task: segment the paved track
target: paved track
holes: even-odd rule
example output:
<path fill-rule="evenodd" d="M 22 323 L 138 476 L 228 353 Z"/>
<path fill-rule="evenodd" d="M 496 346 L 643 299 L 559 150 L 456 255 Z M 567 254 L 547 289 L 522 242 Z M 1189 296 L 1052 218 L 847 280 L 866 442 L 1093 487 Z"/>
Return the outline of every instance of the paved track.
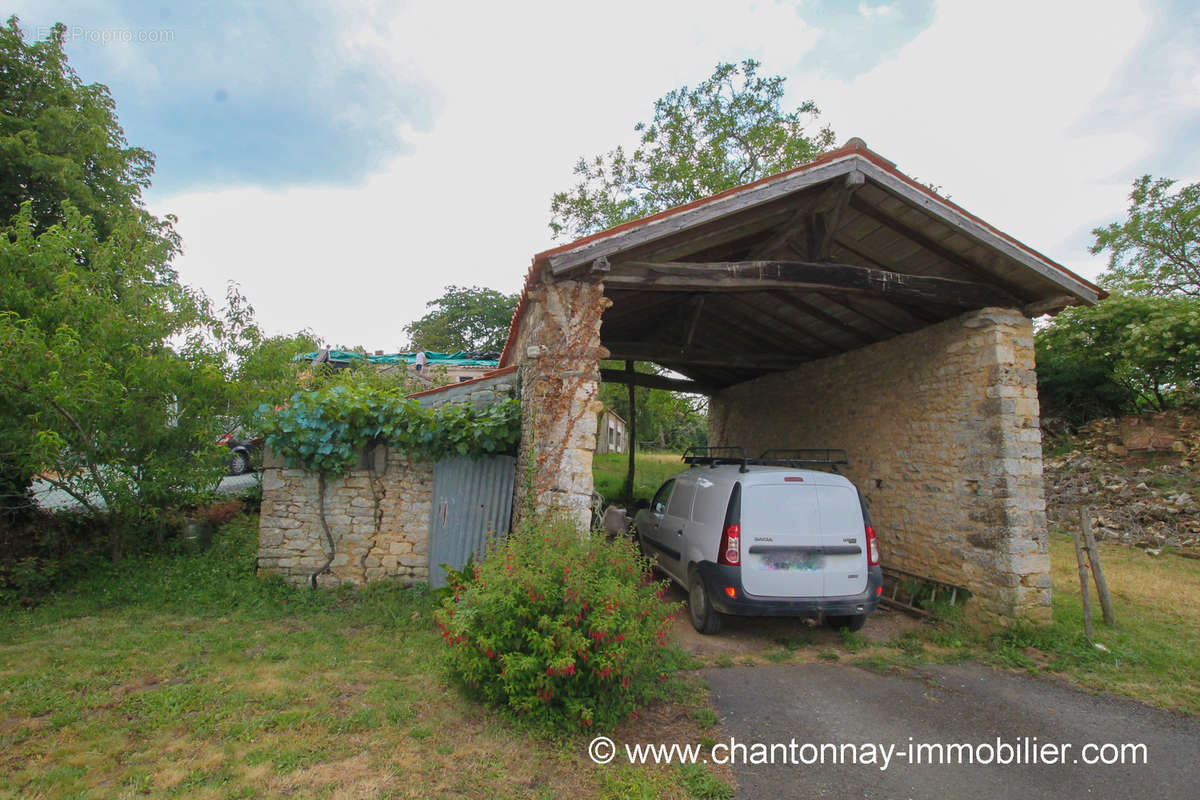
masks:
<path fill-rule="evenodd" d="M 904 674 L 881 674 L 839 665 L 812 664 L 706 670 L 722 722 L 720 741 L 779 743 L 876 743 L 896 746 L 888 769 L 871 766 L 772 765 L 734 766 L 739 798 L 929 798 L 933 800 L 960 798 L 1139 798 L 1200 798 L 1200 718 L 1157 710 L 1132 701 L 1082 692 L 1056 681 L 1009 673 L 973 664 L 923 667 Z M 1037 737 L 1037 743 L 1071 744 L 1066 765 L 911 765 L 906 756 L 911 743 L 991 743 Z M 1145 743 L 1149 764 L 1104 766 L 1076 763 L 1086 743 Z"/>

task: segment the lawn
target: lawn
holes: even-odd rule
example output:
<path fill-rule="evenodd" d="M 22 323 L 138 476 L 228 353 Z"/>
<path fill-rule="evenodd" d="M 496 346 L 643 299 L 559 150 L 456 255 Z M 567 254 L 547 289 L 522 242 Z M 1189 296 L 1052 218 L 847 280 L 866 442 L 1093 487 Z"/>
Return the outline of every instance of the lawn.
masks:
<path fill-rule="evenodd" d="M 670 477 L 686 468 L 679 453 L 635 453 L 635 497 L 649 500 L 661 485 Z M 595 488 L 607 501 L 619 497 L 627 472 L 628 454 L 602 454 L 593 457 L 593 475 Z"/>
<path fill-rule="evenodd" d="M 254 575 L 256 519 L 243 516 L 221 529 L 208 553 L 129 559 L 118 569 L 103 570 L 34 609 L 0 608 L 0 795 L 25 798 L 175 796 L 215 798 L 290 797 L 453 797 L 498 798 L 726 796 L 727 788 L 707 773 L 671 768 L 596 767 L 586 758 L 587 735 L 547 741 L 464 699 L 445 679 L 441 667 L 441 643 L 430 619 L 434 602 L 427 591 L 380 584 L 356 591 L 313 592 Z M 660 740 L 663 731 L 695 741 L 703 734 L 697 724 L 671 725 L 670 720 L 687 719 L 707 702 L 702 684 L 683 679 L 675 704 L 668 703 L 613 733 L 615 741 Z M 667 719 L 665 730 L 650 726 Z"/>
<path fill-rule="evenodd" d="M 1114 604 L 1115 627 L 1108 627 L 1101 620 L 1094 584 L 1091 588 L 1095 640 L 1107 650 L 1096 649 L 1084 639 L 1078 573 L 1072 537 L 1062 532 L 1052 532 L 1050 541 L 1053 595 L 1053 625 L 1042 629 L 1019 628 L 992 639 L 986 658 L 1007 665 L 1059 673 L 1086 688 L 1125 695 L 1165 708 L 1200 714 L 1200 571 L 1200 562 L 1168 553 L 1152 558 L 1139 549 L 1101 543 L 1100 556 Z"/>

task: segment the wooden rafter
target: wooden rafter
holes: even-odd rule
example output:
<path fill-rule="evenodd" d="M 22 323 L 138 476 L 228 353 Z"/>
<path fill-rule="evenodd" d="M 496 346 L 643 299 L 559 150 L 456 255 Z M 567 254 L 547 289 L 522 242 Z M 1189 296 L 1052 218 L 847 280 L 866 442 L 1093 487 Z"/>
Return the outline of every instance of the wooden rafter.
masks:
<path fill-rule="evenodd" d="M 862 344 L 868 344 L 876 341 L 875 337 L 826 312 L 813 304 L 787 293 L 779 293 L 774 297 L 779 301 L 826 324 L 836 328 L 858 340 Z"/>
<path fill-rule="evenodd" d="M 1030 301 L 1027 291 L 949 248 L 926 234 L 880 210 L 861 198 L 855 197 L 850 200 L 851 208 L 908 239 L 963 270 L 1001 287 L 1008 293 L 1024 302 Z"/>
<path fill-rule="evenodd" d="M 771 321 L 796 335 L 814 341 L 827 348 L 834 351 L 841 351 L 845 349 L 843 346 L 813 332 L 810 327 L 770 310 L 764 309 L 758 304 L 746 299 L 751 296 L 744 293 L 728 297 L 728 301 L 748 310 L 753 314 Z"/>
<path fill-rule="evenodd" d="M 977 308 L 990 305 L 1018 307 L 1024 304 L 1005 291 L 986 284 L 926 276 L 909 275 L 847 264 L 794 261 L 686 262 L 625 262 L 614 263 L 611 273 L 604 278 L 607 287 L 648 291 L 687 292 L 761 291 L 773 289 L 855 292 L 942 304 L 963 308 Z"/>

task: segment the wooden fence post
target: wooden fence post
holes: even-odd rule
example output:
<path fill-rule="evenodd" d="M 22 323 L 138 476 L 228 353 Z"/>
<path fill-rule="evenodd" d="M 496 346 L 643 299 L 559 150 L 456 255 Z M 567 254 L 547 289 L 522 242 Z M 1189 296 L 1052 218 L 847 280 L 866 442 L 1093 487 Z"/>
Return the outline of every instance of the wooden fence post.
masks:
<path fill-rule="evenodd" d="M 1104 622 L 1110 626 L 1115 624 L 1114 612 L 1110 594 L 1101 564 L 1098 547 L 1093 534 L 1093 522 L 1090 508 L 1084 507 L 1082 511 L 1082 528 L 1089 563 L 1096 585 Z"/>
<path fill-rule="evenodd" d="M 1084 561 L 1079 531 L 1073 531 L 1074 546 L 1078 567 L 1079 578 L 1081 589 L 1082 607 L 1085 635 L 1089 642 L 1093 642 L 1093 635 L 1090 600 L 1088 582 L 1088 571 Z"/>

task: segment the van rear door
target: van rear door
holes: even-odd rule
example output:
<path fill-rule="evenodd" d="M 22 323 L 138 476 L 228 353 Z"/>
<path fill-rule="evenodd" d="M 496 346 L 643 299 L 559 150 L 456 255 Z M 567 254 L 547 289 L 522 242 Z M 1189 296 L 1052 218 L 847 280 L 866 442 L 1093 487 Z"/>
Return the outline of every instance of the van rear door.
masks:
<path fill-rule="evenodd" d="M 744 485 L 741 508 L 742 580 L 745 590 L 751 594 L 770 597 L 818 597 L 856 594 L 866 590 L 867 573 L 864 528 L 856 491 L 848 485 L 817 483 L 799 476 L 781 474 L 766 481 Z"/>

